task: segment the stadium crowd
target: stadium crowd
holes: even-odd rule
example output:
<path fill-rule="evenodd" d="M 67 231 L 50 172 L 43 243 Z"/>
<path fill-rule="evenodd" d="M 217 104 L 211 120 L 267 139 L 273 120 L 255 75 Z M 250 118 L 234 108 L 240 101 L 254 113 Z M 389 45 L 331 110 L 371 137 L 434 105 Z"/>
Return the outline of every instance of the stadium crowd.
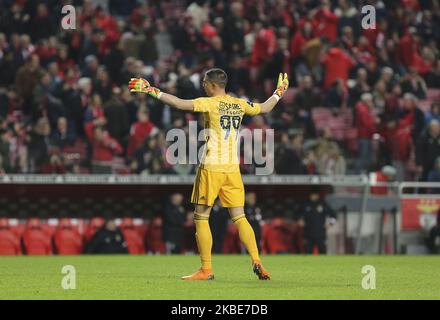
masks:
<path fill-rule="evenodd" d="M 194 172 L 194 165 L 171 166 L 165 159 L 167 144 L 165 136 L 169 128 L 186 128 L 189 120 L 197 120 L 195 115 L 180 113 L 144 95 L 131 95 L 126 87 L 130 78 L 142 76 L 163 90 L 188 99 L 204 95 L 200 84 L 202 72 L 215 66 L 226 70 L 229 76 L 228 93 L 254 101 L 262 101 L 272 93 L 278 72 L 289 72 L 292 87 L 272 114 L 243 120 L 243 126 L 253 129 L 274 128 L 276 133 L 275 172 L 279 174 L 339 174 L 378 171 L 384 166 L 393 166 L 395 178 L 440 181 L 440 65 L 438 45 L 440 41 L 440 6 L 438 0 L 391 0 L 383 1 L 315 0 L 179 1 L 175 0 L 117 1 L 2 0 L 0 7 L 0 173 L 95 173 L 182 174 Z M 60 23 L 62 6 L 70 3 L 76 6 L 76 29 L 63 30 Z M 368 4 L 377 8 L 375 29 L 361 29 L 362 6 Z M 255 167 L 243 165 L 242 173 L 253 173 Z M 343 121 L 339 131 L 330 124 Z"/>

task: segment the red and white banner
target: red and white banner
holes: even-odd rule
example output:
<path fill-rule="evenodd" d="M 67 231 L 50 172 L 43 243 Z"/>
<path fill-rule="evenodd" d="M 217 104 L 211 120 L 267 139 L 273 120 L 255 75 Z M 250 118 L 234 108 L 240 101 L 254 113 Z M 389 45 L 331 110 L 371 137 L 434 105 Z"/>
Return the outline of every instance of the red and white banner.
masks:
<path fill-rule="evenodd" d="M 402 216 L 401 223 L 401 229 L 404 231 L 416 230 L 423 229 L 427 229 L 435 225 L 438 211 L 440 208 L 440 199 L 430 198 L 422 197 L 416 198 L 401 198 L 401 212 Z"/>

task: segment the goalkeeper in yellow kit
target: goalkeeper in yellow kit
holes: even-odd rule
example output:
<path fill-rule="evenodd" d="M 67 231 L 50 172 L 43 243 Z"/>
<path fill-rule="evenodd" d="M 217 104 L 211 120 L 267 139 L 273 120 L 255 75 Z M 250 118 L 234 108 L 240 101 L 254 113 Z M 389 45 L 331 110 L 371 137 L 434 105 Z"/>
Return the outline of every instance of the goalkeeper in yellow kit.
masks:
<path fill-rule="evenodd" d="M 152 86 L 144 79 L 131 79 L 129 86 L 131 92 L 146 93 L 168 105 L 184 111 L 202 112 L 204 116 L 205 132 L 206 141 L 202 160 L 198 168 L 194 184 L 191 201 L 195 204 L 194 218 L 196 230 L 196 238 L 201 261 L 201 269 L 190 275 L 181 278 L 185 280 L 214 280 L 211 261 L 212 237 L 209 225 L 209 218 L 210 212 L 216 198 L 219 197 L 223 206 L 228 208 L 232 220 L 238 229 L 239 236 L 251 256 L 253 270 L 260 280 L 270 280 L 270 275 L 263 267 L 259 255 L 254 232 L 244 213 L 244 188 L 239 168 L 239 163 L 237 155 L 237 145 L 240 126 L 244 115 L 252 116 L 270 112 L 287 90 L 289 85 L 287 74 L 280 74 L 275 92 L 272 96 L 263 103 L 254 103 L 230 96 L 226 94 L 227 75 L 223 70 L 216 68 L 206 71 L 203 80 L 203 87 L 208 97 L 191 100 L 185 100 L 163 92 Z"/>

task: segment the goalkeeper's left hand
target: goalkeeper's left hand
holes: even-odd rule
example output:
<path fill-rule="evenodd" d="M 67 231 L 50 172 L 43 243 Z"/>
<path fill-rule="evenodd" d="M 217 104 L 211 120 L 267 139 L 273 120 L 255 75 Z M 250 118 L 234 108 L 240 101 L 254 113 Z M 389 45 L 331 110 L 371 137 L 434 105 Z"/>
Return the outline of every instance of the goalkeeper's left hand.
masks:
<path fill-rule="evenodd" d="M 139 93 L 145 93 L 157 99 L 159 99 L 161 91 L 161 90 L 155 87 L 151 86 L 149 82 L 146 80 L 142 78 L 132 78 L 129 83 L 128 86 L 130 90 L 130 92 Z"/>
<path fill-rule="evenodd" d="M 281 98 L 287 90 L 289 86 L 289 82 L 288 78 L 287 73 L 284 73 L 284 77 L 282 73 L 280 73 L 279 76 L 277 84 L 277 87 L 274 93 L 274 95 L 279 96 L 277 97 Z"/>

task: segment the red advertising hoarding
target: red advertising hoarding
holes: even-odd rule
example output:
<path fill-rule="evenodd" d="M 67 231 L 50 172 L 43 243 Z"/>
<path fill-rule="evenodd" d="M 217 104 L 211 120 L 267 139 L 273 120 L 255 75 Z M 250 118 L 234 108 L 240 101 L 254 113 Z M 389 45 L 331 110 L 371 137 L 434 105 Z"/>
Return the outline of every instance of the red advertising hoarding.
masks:
<path fill-rule="evenodd" d="M 436 222 L 437 213 L 440 208 L 440 199 L 423 197 L 414 198 L 401 198 L 401 212 L 402 216 L 401 223 L 401 229 L 404 231 L 417 230 L 432 227 Z"/>

